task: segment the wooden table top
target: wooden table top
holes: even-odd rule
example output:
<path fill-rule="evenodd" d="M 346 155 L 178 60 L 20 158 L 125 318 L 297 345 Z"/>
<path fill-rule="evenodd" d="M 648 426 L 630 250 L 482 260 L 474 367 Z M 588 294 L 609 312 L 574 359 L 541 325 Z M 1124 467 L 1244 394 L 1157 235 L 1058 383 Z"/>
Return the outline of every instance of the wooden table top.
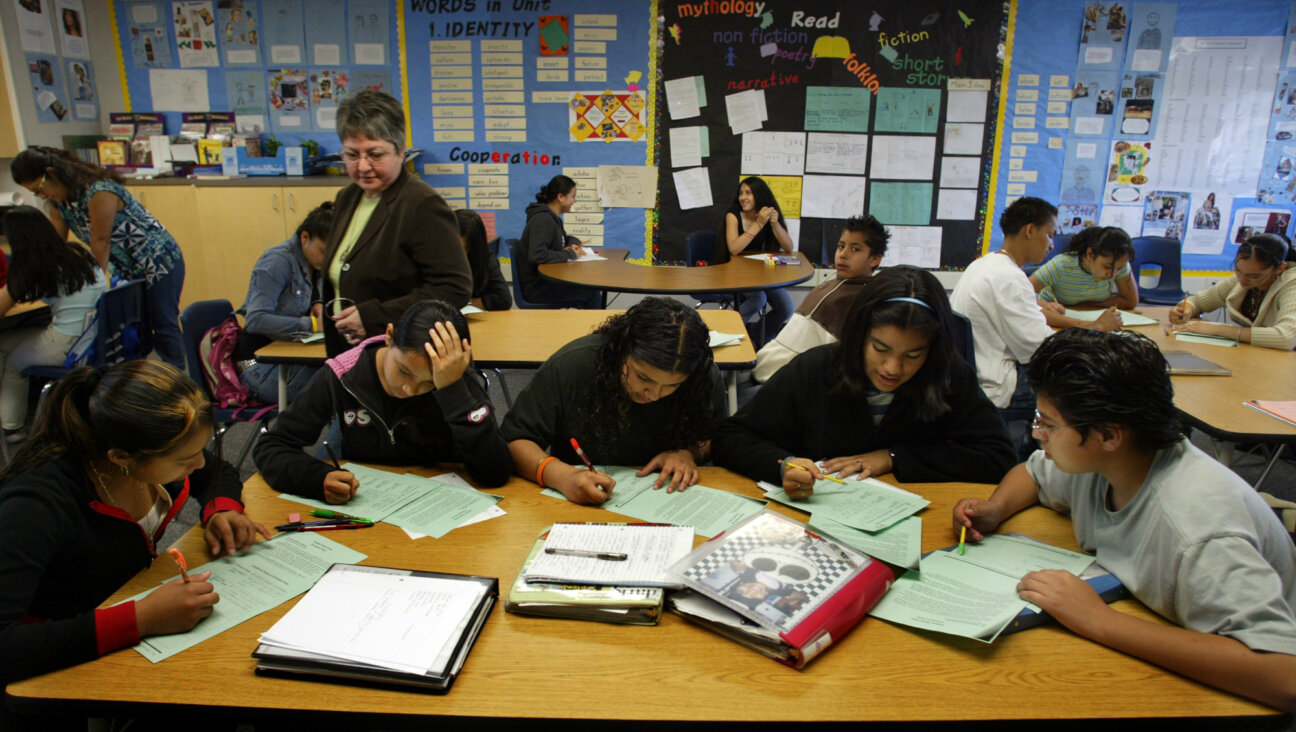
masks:
<path fill-rule="evenodd" d="M 625 311 L 563 309 L 559 310 L 528 310 L 514 309 L 471 314 L 468 318 L 472 339 L 473 356 L 478 366 L 488 368 L 533 368 L 542 363 L 566 343 L 589 333 L 611 316 Z M 717 365 L 723 369 L 751 368 L 755 361 L 755 353 L 738 313 L 732 310 L 709 309 L 697 311 L 709 328 L 718 332 L 745 335 L 741 343 L 712 349 Z M 256 359 L 269 363 L 320 364 L 326 356 L 323 342 L 307 344 L 288 341 L 275 341 L 256 351 Z"/>
<path fill-rule="evenodd" d="M 129 648 L 85 664 L 7 686 L 8 702 L 19 711 L 56 710 L 61 713 L 191 713 L 204 704 L 208 716 L 233 709 L 244 716 L 291 709 L 299 722 L 307 709 L 326 710 L 332 723 L 343 724 L 341 715 L 365 715 L 368 726 L 416 721 L 415 714 L 460 717 L 740 721 L 1034 719 L 1093 717 L 1220 717 L 1276 714 L 1264 706 L 1206 687 L 1048 625 L 1001 638 L 994 645 L 903 628 L 869 617 L 801 672 L 795 671 L 668 613 L 655 628 L 507 615 L 500 599 L 452 691 L 445 696 L 255 676 L 255 640 L 294 604 L 292 600 L 154 666 Z M 555 521 L 618 521 L 615 514 L 542 496 L 534 484 L 515 478 L 500 490 L 505 516 L 457 529 L 441 539 L 410 540 L 399 528 L 385 523 L 366 531 L 333 533 L 328 536 L 368 555 L 366 564 L 498 576 L 504 594 L 538 532 Z M 992 485 L 912 484 L 905 486 L 933 501 L 922 513 L 924 551 L 954 543 L 950 515 L 953 504 L 965 495 L 988 496 Z M 1068 519 L 1038 505 L 1012 518 L 1002 526 L 1072 550 L 1077 547 Z M 271 524 L 302 505 L 276 498 L 258 475 L 244 489 L 249 515 Z M 108 602 L 118 601 L 174 576 L 174 564 L 164 559 L 133 579 Z M 702 468 L 702 484 L 758 497 L 755 483 L 718 468 Z M 178 544 L 196 566 L 208 557 L 196 527 Z M 1124 612 L 1161 622 L 1137 601 L 1124 600 L 1113 606 Z M 805 521 L 806 515 L 773 503 L 773 509 Z"/>
<path fill-rule="evenodd" d="M 543 278 L 581 287 L 627 292 L 684 294 L 695 293 L 726 293 L 784 287 L 806 281 L 814 275 L 815 268 L 801 253 L 794 253 L 801 259 L 797 265 L 768 266 L 759 261 L 736 255 L 726 264 L 703 267 L 650 266 L 627 262 L 628 250 L 606 248 L 598 250 L 607 261 L 569 262 L 539 265 L 538 271 Z"/>
<path fill-rule="evenodd" d="M 1296 428 L 1243 406 L 1243 402 L 1254 399 L 1285 401 L 1296 401 L 1296 352 L 1241 344 L 1236 347 L 1224 347 L 1179 341 L 1159 325 L 1134 327 L 1130 329 L 1154 340 L 1163 351 L 1186 351 L 1232 370 L 1233 376 L 1172 375 L 1176 406 L 1194 426 L 1217 438 L 1244 441 L 1278 441 L 1296 443 Z M 1141 314 L 1167 322 L 1168 307 L 1140 307 Z"/>

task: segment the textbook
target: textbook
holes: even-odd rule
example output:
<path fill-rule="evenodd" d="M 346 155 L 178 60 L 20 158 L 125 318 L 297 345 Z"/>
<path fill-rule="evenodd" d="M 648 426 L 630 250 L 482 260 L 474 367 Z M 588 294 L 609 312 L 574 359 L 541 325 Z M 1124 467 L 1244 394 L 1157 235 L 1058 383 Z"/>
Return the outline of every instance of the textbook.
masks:
<path fill-rule="evenodd" d="M 671 568 L 691 592 L 672 594 L 671 609 L 691 621 L 799 670 L 860 622 L 890 587 L 895 575 L 889 567 L 856 550 L 815 533 L 800 522 L 766 510 L 747 518 L 688 554 Z"/>
<path fill-rule="evenodd" d="M 331 678 L 414 688 L 437 694 L 449 692 L 498 596 L 498 580 L 494 578 L 335 563 L 290 611 L 262 635 L 255 653 L 258 673 Z M 348 633 L 338 634 L 336 628 L 348 628 Z"/>
<path fill-rule="evenodd" d="M 1243 403 L 1246 407 L 1260 412 L 1266 415 L 1296 427 L 1296 401 L 1280 401 L 1250 400 Z"/>
<path fill-rule="evenodd" d="M 1193 353 L 1182 351 L 1165 351 L 1163 355 L 1170 367 L 1170 374 L 1175 375 L 1208 375 L 1231 376 L 1233 371 L 1200 357 Z"/>
<path fill-rule="evenodd" d="M 507 596 L 505 607 L 507 612 L 522 615 L 597 621 L 622 624 L 655 625 L 660 618 L 664 595 L 663 589 L 654 587 L 596 586 L 582 585 L 530 583 L 525 580 L 526 571 L 543 549 L 549 530 L 545 529 L 533 545 Z"/>

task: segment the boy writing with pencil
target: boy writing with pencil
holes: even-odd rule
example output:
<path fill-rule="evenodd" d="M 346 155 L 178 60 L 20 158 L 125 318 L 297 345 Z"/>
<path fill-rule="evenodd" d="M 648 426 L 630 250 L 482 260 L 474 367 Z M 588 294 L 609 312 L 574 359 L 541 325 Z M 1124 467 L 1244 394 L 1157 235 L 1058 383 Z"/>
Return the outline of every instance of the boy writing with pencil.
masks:
<path fill-rule="evenodd" d="M 1071 514 L 1079 545 L 1125 584 L 1140 601 L 1175 625 L 1152 623 L 1111 609 L 1083 580 L 1063 571 L 1032 572 L 1017 585 L 1021 598 L 1037 604 L 1075 633 L 1201 682 L 1283 709 L 1296 712 L 1296 547 L 1264 500 L 1235 474 L 1192 445 L 1178 430 L 1167 363 L 1154 343 L 1143 336 L 1069 329 L 1046 339 L 1029 363 L 1029 381 L 1038 398 L 1033 431 L 1042 448 L 1008 473 L 989 499 L 965 498 L 954 507 L 955 534 L 967 529 L 968 540 L 979 541 L 1012 515 L 1036 503 Z"/>

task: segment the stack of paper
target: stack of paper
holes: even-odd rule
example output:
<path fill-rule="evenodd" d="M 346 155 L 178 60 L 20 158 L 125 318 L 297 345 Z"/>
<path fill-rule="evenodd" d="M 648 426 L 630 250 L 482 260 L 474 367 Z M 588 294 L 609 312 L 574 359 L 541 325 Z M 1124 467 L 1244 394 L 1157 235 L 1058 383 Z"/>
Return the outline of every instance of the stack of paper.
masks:
<path fill-rule="evenodd" d="M 582 524 L 558 523 L 550 531 L 543 550 L 529 566 L 524 575 L 527 582 L 609 585 L 632 587 L 680 587 L 679 583 L 668 571 L 669 567 L 689 553 L 693 543 L 693 532 L 690 527 L 635 524 Z"/>
<path fill-rule="evenodd" d="M 1059 569 L 1079 575 L 1093 562 L 1093 557 L 1044 544 L 1024 537 L 992 534 L 980 543 L 967 543 L 964 555 L 946 551 L 936 551 L 922 559 L 920 571 L 907 571 L 873 609 L 870 615 L 901 624 L 971 638 L 988 643 L 992 642 L 1025 607 L 1039 613 L 1039 608 L 1021 599 L 1016 588 L 1022 577 L 1036 570 Z"/>
<path fill-rule="evenodd" d="M 668 494 L 665 487 L 654 490 L 652 486 L 659 474 L 637 477 L 635 468 L 616 466 L 595 466 L 597 470 L 614 478 L 616 484 L 609 498 L 600 506 L 621 514 L 648 522 L 690 526 L 699 535 L 710 538 L 742 520 L 763 510 L 767 504 L 762 501 L 700 485 L 689 486 L 686 490 Z M 542 493 L 548 496 L 566 500 L 562 493 L 552 489 L 545 489 Z"/>
<path fill-rule="evenodd" d="M 494 579 L 345 564 L 334 565 L 280 621 L 263 634 L 254 656 L 260 659 L 258 669 L 293 673 L 329 675 L 409 684 L 443 690 L 449 688 L 497 595 L 498 582 Z"/>
<path fill-rule="evenodd" d="M 1131 311 L 1117 310 L 1120 315 L 1123 327 L 1151 325 L 1157 325 L 1160 321 Z M 1065 312 L 1065 316 L 1089 322 L 1095 322 L 1105 311 L 1104 309 L 1088 310 L 1077 310 L 1068 308 Z"/>
<path fill-rule="evenodd" d="M 353 473 L 361 483 L 356 495 L 343 507 L 289 494 L 280 494 L 284 499 L 330 510 L 344 509 L 348 514 L 391 523 L 403 528 L 414 538 L 425 535 L 440 538 L 453 529 L 504 514 L 496 505 L 502 497 L 472 489 L 462 478 L 454 474 L 425 478 L 407 473 L 395 473 L 348 462 L 345 469 Z"/>
<path fill-rule="evenodd" d="M 810 498 L 792 500 L 781 487 L 762 482 L 758 484 L 769 499 L 811 514 L 809 526 L 880 560 L 906 568 L 916 568 L 920 557 L 921 541 L 921 519 L 913 515 L 931 503 L 920 496 L 872 478 L 858 480 L 848 477 L 841 483 L 820 479 L 815 484 Z"/>

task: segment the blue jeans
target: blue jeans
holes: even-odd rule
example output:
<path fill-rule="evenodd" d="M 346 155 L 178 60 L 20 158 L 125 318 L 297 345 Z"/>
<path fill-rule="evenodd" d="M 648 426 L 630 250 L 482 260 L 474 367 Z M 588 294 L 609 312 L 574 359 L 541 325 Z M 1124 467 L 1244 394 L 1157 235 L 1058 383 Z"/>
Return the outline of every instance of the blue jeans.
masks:
<path fill-rule="evenodd" d="M 295 399 L 319 367 L 300 365 L 282 365 L 263 363 L 258 363 L 242 371 L 240 379 L 256 399 L 264 404 L 278 404 L 278 377 L 280 368 L 287 368 L 287 398 L 289 404 Z"/>
<path fill-rule="evenodd" d="M 759 323 L 760 315 L 768 301 L 771 308 L 770 316 L 766 318 L 766 325 L 763 338 L 767 342 L 774 338 L 790 318 L 794 311 L 792 299 L 784 287 L 765 290 L 743 291 L 736 294 L 739 313 L 744 323 Z"/>
<path fill-rule="evenodd" d="M 154 336 L 154 347 L 161 359 L 184 371 L 186 362 L 183 341 L 179 324 L 179 302 L 185 274 L 184 262 L 182 257 L 173 269 L 153 282 L 145 291 L 146 306 Z"/>

